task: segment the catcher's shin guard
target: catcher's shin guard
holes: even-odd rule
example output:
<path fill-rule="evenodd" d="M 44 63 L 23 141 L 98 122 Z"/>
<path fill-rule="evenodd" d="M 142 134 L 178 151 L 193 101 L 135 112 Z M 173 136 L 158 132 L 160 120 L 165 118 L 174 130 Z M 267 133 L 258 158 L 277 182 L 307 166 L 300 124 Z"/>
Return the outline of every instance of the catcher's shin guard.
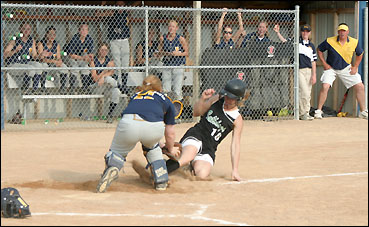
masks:
<path fill-rule="evenodd" d="M 166 190 L 168 183 L 169 180 L 168 173 L 165 160 L 162 157 L 162 153 L 161 149 L 157 143 L 153 148 L 149 148 L 142 145 L 142 148 L 144 152 L 144 154 L 148 162 L 147 168 L 150 166 L 156 190 Z"/>
<path fill-rule="evenodd" d="M 119 171 L 123 168 L 124 164 L 124 163 L 126 160 L 125 158 L 118 153 L 116 152 L 110 151 L 105 155 L 104 159 L 105 159 L 106 168 L 113 167 L 117 167 Z"/>
<path fill-rule="evenodd" d="M 168 180 L 169 182 L 168 172 L 166 167 L 166 163 L 162 158 L 161 160 L 157 160 L 151 163 L 151 168 L 154 180 L 155 188 L 158 190 L 165 190 L 167 186 Z"/>

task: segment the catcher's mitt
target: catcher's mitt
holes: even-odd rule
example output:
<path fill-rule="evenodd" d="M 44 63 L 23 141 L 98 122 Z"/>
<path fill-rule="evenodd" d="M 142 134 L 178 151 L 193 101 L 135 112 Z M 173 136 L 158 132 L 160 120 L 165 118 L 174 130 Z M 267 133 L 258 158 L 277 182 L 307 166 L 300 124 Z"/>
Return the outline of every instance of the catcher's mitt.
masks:
<path fill-rule="evenodd" d="M 174 156 L 170 153 L 169 152 L 166 146 L 164 145 L 162 148 L 162 153 L 166 155 L 171 159 L 178 161 L 178 158 Z M 177 148 L 181 151 L 179 152 L 182 152 L 182 144 L 177 142 L 174 142 L 174 147 L 179 147 Z"/>
<path fill-rule="evenodd" d="M 14 217 L 15 218 L 24 218 L 31 215 L 29 208 L 29 206 L 21 197 L 17 189 L 9 187 L 10 188 L 7 188 L 1 189 L 1 213 L 3 217 L 8 218 Z"/>

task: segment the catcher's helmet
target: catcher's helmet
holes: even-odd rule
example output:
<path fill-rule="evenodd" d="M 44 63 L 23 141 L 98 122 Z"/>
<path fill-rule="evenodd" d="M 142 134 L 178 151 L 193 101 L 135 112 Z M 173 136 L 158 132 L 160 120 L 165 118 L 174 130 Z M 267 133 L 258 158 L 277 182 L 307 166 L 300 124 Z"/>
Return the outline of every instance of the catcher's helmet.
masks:
<path fill-rule="evenodd" d="M 241 80 L 237 78 L 236 78 L 227 82 L 227 83 L 220 93 L 222 95 L 228 96 L 229 98 L 234 99 L 240 100 L 244 97 L 246 89 L 246 84 Z"/>
<path fill-rule="evenodd" d="M 6 218 L 24 218 L 31 215 L 30 208 L 29 210 L 29 205 L 23 200 L 19 193 L 17 189 L 9 187 L 7 188 L 1 189 L 1 215 Z"/>

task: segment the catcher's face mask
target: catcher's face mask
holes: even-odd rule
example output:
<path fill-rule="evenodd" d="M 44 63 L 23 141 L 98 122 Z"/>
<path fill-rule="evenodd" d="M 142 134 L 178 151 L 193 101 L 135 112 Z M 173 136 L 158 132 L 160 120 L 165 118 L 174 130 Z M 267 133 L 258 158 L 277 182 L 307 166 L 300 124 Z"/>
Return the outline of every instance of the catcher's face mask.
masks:
<path fill-rule="evenodd" d="M 29 206 L 22 198 L 19 193 L 17 189 L 13 188 L 5 188 L 1 190 L 1 213 L 3 217 L 8 218 L 24 218 L 31 215 L 29 208 Z"/>

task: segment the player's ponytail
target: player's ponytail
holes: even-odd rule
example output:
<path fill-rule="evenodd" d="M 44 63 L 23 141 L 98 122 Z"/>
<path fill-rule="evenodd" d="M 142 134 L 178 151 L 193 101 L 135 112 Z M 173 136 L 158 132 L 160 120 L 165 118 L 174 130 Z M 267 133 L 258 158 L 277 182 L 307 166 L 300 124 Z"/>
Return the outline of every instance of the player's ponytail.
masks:
<path fill-rule="evenodd" d="M 250 89 L 246 89 L 245 92 L 244 96 L 243 97 L 238 103 L 238 107 L 244 107 L 245 105 L 245 101 L 249 98 L 251 94 L 251 90 Z"/>
<path fill-rule="evenodd" d="M 157 76 L 153 75 L 150 75 L 144 79 L 142 83 L 142 85 L 137 87 L 137 91 L 151 90 L 155 91 L 162 92 L 162 84 L 160 80 Z"/>

